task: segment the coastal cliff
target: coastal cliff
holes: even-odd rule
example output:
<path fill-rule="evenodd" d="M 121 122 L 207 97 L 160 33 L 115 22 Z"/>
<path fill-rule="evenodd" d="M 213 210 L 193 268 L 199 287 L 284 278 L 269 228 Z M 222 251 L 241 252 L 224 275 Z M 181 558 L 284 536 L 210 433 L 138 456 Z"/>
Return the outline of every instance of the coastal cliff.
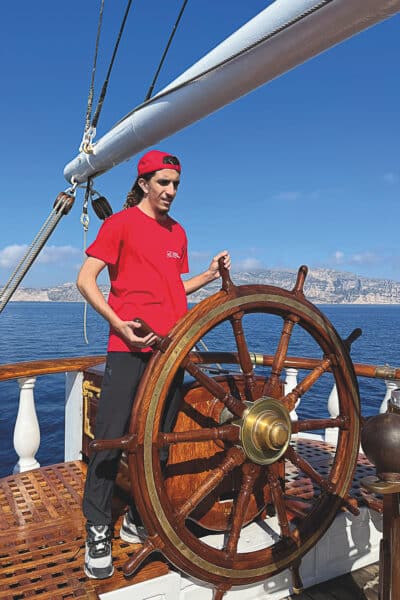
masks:
<path fill-rule="evenodd" d="M 305 286 L 305 295 L 311 302 L 319 304 L 331 303 L 340 304 L 400 304 L 400 282 L 386 279 L 370 279 L 351 273 L 322 269 L 311 269 L 308 274 Z M 81 302 L 82 298 L 73 282 L 49 288 L 21 288 L 12 296 L 14 301 Z M 251 272 L 232 272 L 231 277 L 236 285 L 261 284 L 267 284 L 288 289 L 292 288 L 295 282 L 297 271 L 293 270 L 264 270 Z M 220 289 L 220 281 L 216 280 L 204 288 L 191 295 L 190 302 L 197 302 Z M 109 286 L 101 285 L 102 292 L 107 295 Z"/>
<path fill-rule="evenodd" d="M 309 269 L 304 289 L 307 299 L 314 303 L 321 304 L 329 303 L 342 304 L 400 304 L 400 282 L 384 279 L 373 279 L 362 277 L 352 273 L 340 272 L 334 270 L 322 269 Z M 237 285 L 252 284 L 267 284 L 288 289 L 292 289 L 296 281 L 297 271 L 293 270 L 264 270 L 253 272 L 232 273 L 232 278 Z M 220 287 L 220 282 L 216 282 L 190 296 L 192 301 L 199 301 Z"/>

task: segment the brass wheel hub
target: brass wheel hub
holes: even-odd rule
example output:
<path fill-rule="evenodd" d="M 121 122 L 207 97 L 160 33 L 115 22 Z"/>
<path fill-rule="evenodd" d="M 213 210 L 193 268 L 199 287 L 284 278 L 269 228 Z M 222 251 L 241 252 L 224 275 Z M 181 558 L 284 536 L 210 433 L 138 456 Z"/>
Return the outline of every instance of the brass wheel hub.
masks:
<path fill-rule="evenodd" d="M 248 458 L 256 464 L 265 465 L 274 463 L 284 454 L 289 444 L 291 436 L 291 422 L 289 413 L 285 406 L 275 399 L 266 396 L 260 398 L 255 403 L 246 402 L 247 409 L 242 418 L 237 424 L 241 427 L 241 444 Z"/>

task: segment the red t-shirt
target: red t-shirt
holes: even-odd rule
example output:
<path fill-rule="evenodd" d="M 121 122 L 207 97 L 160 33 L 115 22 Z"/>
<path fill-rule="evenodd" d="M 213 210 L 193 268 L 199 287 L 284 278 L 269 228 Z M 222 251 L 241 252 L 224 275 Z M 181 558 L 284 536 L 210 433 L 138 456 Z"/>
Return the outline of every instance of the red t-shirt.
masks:
<path fill-rule="evenodd" d="M 165 335 L 187 310 L 187 300 L 180 274 L 188 273 L 187 242 L 185 231 L 178 223 L 168 216 L 162 224 L 143 212 L 136 206 L 115 214 L 106 219 L 100 229 L 96 239 L 86 250 L 87 255 L 104 261 L 108 266 L 111 287 L 108 302 L 118 316 L 124 320 L 132 320 L 140 316 L 157 334 Z M 129 347 L 111 328 L 108 347 L 108 351 L 143 351 L 150 350 Z"/>

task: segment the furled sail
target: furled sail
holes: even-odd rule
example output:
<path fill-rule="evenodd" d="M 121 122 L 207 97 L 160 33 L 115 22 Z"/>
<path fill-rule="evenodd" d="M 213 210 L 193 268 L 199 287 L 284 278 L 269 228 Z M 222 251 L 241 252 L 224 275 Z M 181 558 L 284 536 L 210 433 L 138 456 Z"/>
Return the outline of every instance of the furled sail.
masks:
<path fill-rule="evenodd" d="M 141 151 L 193 123 L 336 44 L 400 11 L 400 0 L 277 0 L 269 6 L 147 102 L 133 110 L 93 145 L 93 152 L 89 154 L 82 152 L 65 167 L 64 174 L 68 181 L 81 183 L 92 177 L 104 172 Z"/>

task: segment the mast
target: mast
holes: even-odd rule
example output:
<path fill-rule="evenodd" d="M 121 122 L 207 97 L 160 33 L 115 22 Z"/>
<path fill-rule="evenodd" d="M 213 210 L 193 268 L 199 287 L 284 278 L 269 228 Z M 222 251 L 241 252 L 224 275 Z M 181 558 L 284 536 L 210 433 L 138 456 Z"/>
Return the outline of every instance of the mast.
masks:
<path fill-rule="evenodd" d="M 134 109 L 93 145 L 93 152 L 89 154 L 82 152 L 64 167 L 64 175 L 70 183 L 81 183 L 110 169 L 114 166 L 204 117 L 329 48 L 400 11 L 400 0 L 277 0 L 204 57 L 147 102 Z"/>

